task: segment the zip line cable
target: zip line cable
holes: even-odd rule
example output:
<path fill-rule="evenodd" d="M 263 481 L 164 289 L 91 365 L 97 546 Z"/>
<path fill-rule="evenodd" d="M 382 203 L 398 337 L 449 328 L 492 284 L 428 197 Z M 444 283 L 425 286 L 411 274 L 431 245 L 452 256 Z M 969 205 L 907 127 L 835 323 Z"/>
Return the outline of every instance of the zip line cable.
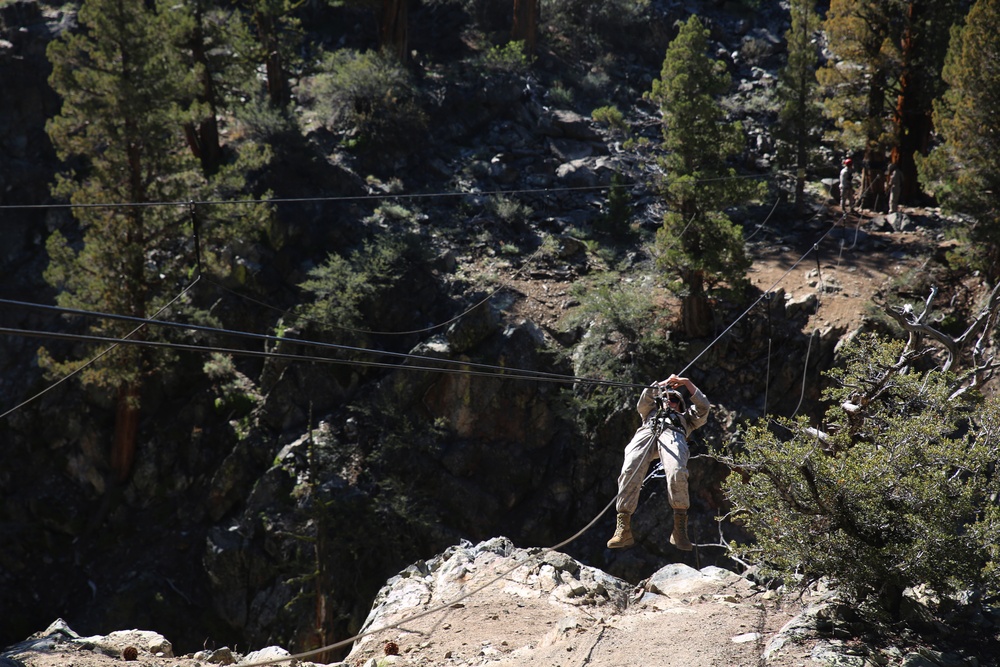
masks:
<path fill-rule="evenodd" d="M 10 414 L 39 398 L 64 382 L 82 371 L 118 347 L 120 341 L 116 341 L 107 348 L 87 361 L 82 365 L 53 383 L 41 391 L 1 414 L 0 419 L 6 418 Z M 161 314 L 186 294 L 201 278 L 197 277 L 173 299 L 161 308 L 148 319 L 132 318 L 142 323 L 127 334 L 123 340 L 128 339 L 137 333 L 156 317 Z"/>
<path fill-rule="evenodd" d="M 195 200 L 140 202 L 58 203 L 36 204 L 8 204 L 0 205 L 0 211 L 14 210 L 110 208 L 213 205 L 240 205 L 312 203 L 321 202 L 354 202 L 370 200 L 403 199 L 423 199 L 461 197 L 481 197 L 598 191 L 628 188 L 645 184 L 637 182 L 588 186 L 573 186 L 486 191 L 410 193 L 402 193 L 394 194 L 386 193 L 354 195 L 228 200 Z M 734 180 L 774 178 L 783 172 L 778 171 L 770 174 L 751 174 L 700 179 L 695 182 L 713 182 Z"/>
<path fill-rule="evenodd" d="M 287 343 L 309 347 L 437 364 L 454 367 L 466 375 L 469 368 L 492 372 L 478 375 L 511 379 L 572 383 L 583 383 L 616 387 L 645 388 L 645 385 L 525 369 L 434 357 L 404 352 L 394 352 L 304 339 L 292 338 L 178 322 L 142 318 L 18 301 L 0 298 L 0 305 L 5 305 L 70 315 L 86 316 L 128 322 L 138 322 L 149 325 L 236 337 L 273 343 Z M 204 352 L 215 352 L 265 358 L 295 359 L 341 364 L 353 364 L 400 369 L 445 371 L 449 368 L 402 366 L 398 364 L 366 362 L 350 359 L 340 359 L 255 350 L 143 340 L 126 340 L 112 337 L 62 333 L 0 327 L 0 333 L 16 335 L 21 334 L 34 338 L 50 338 L 88 342 L 118 342 L 124 344 Z"/>
<path fill-rule="evenodd" d="M 506 379 L 531 380 L 560 383 L 583 383 L 636 388 L 642 385 L 576 377 L 515 368 L 494 366 L 412 355 L 371 350 L 363 351 L 380 356 L 401 356 L 426 362 L 451 364 L 455 367 L 415 366 L 391 363 L 317 356 L 214 346 L 119 338 L 81 334 L 70 334 L 35 330 L 0 327 L 0 334 L 46 339 L 142 346 L 160 349 L 168 349 L 206 353 L 217 353 L 260 358 L 266 358 L 382 368 L 388 369 L 436 372 Z M 468 367 L 493 369 L 497 372 L 466 370 L 463 366 Z M 282 339 L 288 342 L 297 343 L 294 339 Z"/>
<path fill-rule="evenodd" d="M 319 323 L 325 326 L 336 330 L 382 336 L 401 335 L 410 335 L 430 332 L 447 326 L 459 320 L 491 300 L 494 296 L 507 287 L 509 283 L 529 267 L 542 252 L 543 246 L 541 245 L 511 277 L 504 281 L 484 298 L 457 315 L 446 321 L 420 329 L 405 331 L 394 331 L 390 332 L 369 330 L 338 326 Z M 240 294 L 208 278 L 207 282 L 238 298 L 245 299 L 251 302 L 287 316 L 291 311 L 283 310 L 249 296 Z M 310 319 L 306 321 L 317 323 L 317 320 Z"/>
<path fill-rule="evenodd" d="M 776 280 L 745 310 L 714 339 L 677 374 L 682 375 L 724 336 L 758 304 L 806 258 L 833 230 L 836 227 L 830 227 L 819 239 L 813 246 L 802 255 Z"/>
<path fill-rule="evenodd" d="M 848 213 L 843 211 L 840 218 L 823 234 L 814 242 L 813 246 L 802 255 L 775 281 L 740 315 L 714 339 L 677 374 L 682 375 L 724 336 L 782 281 L 815 249 L 817 253 L 817 262 L 819 261 L 818 254 L 819 245 L 839 226 L 846 220 Z M 874 186 L 874 180 L 859 196 L 859 200 Z"/>
<path fill-rule="evenodd" d="M 206 353 L 218 353 L 259 358 L 268 358 L 333 364 L 419 371 L 437 372 L 507 379 L 534 380 L 560 383 L 581 382 L 586 380 L 563 376 L 547 377 L 543 375 L 533 375 L 534 371 L 520 371 L 525 374 L 513 373 L 477 371 L 427 366 L 414 366 L 354 359 L 339 359 L 331 357 L 325 357 L 212 346 L 121 338 L 79 334 L 70 334 L 35 330 L 0 327 L 0 334 L 47 339 L 135 346 Z M 637 386 L 608 381 L 593 380 L 594 383 L 618 386 Z M 415 357 L 431 362 L 440 361 L 429 357 Z M 512 370 L 498 367 L 502 371 Z"/>

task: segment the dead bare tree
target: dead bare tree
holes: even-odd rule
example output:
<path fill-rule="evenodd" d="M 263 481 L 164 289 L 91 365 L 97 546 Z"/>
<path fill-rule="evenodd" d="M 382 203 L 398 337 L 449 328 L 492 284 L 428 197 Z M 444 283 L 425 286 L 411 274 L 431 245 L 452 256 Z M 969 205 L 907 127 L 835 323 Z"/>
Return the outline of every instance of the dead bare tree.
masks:
<path fill-rule="evenodd" d="M 929 339 L 943 349 L 945 357 L 941 370 L 958 372 L 958 386 L 952 396 L 956 397 L 975 387 L 980 387 L 993 376 L 1000 363 L 996 361 L 990 342 L 1000 316 L 1000 282 L 993 289 L 986 303 L 969 326 L 960 336 L 953 337 L 932 326 L 940 320 L 931 320 L 932 305 L 938 291 L 933 287 L 919 314 L 910 304 L 900 307 L 883 306 L 884 311 L 897 322 L 907 332 L 909 337 L 901 357 L 901 361 L 921 352 L 925 345 L 924 340 Z"/>

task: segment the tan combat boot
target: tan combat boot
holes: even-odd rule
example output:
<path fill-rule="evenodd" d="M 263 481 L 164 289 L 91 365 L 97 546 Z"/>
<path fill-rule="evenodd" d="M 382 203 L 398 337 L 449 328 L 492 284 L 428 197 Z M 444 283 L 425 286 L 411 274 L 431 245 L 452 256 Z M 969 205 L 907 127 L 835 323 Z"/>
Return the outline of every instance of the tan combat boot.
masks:
<path fill-rule="evenodd" d="M 620 511 L 617 516 L 616 530 L 614 536 L 608 541 L 607 546 L 610 548 L 623 548 L 632 546 L 635 542 L 631 532 L 630 523 L 630 519 L 631 515 Z"/>
<path fill-rule="evenodd" d="M 687 520 L 687 511 L 674 509 L 674 527 L 669 542 L 677 548 L 684 551 L 691 551 L 693 546 L 688 537 L 687 530 L 688 525 Z"/>

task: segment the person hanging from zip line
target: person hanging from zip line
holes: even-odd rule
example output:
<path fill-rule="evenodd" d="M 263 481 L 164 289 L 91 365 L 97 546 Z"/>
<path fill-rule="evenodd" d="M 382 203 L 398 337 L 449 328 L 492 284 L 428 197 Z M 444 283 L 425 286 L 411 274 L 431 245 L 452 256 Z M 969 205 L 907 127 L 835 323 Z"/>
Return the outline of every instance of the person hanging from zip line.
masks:
<path fill-rule="evenodd" d="M 648 466 L 659 457 L 665 474 L 669 501 L 674 511 L 674 527 L 669 542 L 685 552 L 694 549 L 687 535 L 687 512 L 690 506 L 687 465 L 689 457 L 687 439 L 693 431 L 706 423 L 711 405 L 707 398 L 690 379 L 673 374 L 666 380 L 657 382 L 642 391 L 637 406 L 642 423 L 625 449 L 622 470 L 618 480 L 619 493 L 616 501 L 617 519 L 614 536 L 607 543 L 608 548 L 625 548 L 634 544 L 630 521 L 637 507 L 642 485 Z M 687 406 L 679 387 L 685 387 L 690 397 L 691 405 Z"/>

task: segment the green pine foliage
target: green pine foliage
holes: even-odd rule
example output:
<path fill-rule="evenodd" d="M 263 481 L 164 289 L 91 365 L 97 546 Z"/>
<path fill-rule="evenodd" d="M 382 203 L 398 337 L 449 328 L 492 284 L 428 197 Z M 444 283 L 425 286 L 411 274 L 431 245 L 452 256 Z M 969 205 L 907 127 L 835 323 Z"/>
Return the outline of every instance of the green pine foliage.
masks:
<path fill-rule="evenodd" d="M 733 287 L 742 285 L 751 262 L 745 251 L 741 230 L 722 211 L 729 206 L 745 204 L 761 196 L 763 186 L 751 179 L 740 179 L 727 160 L 743 151 L 744 141 L 741 123 L 728 121 L 717 98 L 729 90 L 730 78 L 723 63 L 708 57 L 708 31 L 696 16 L 691 16 L 667 49 L 659 80 L 654 80 L 647 97 L 659 105 L 663 119 L 663 146 L 667 153 L 660 161 L 664 174 L 662 193 L 670 209 L 655 239 L 659 267 L 681 281 L 684 328 L 690 336 L 704 335 L 711 327 L 711 314 L 708 309 L 706 292 L 724 281 Z"/>
<path fill-rule="evenodd" d="M 786 66 L 779 73 L 778 98 L 781 105 L 776 130 L 778 164 L 796 169 L 795 203 L 799 207 L 803 200 L 806 171 L 815 160 L 816 150 L 820 144 L 822 129 L 822 110 L 819 102 L 816 75 L 818 64 L 818 51 L 817 36 L 821 26 L 821 19 L 814 9 L 815 3 L 810 0 L 792 0 L 790 4 L 791 26 L 785 36 L 788 47 Z"/>
<path fill-rule="evenodd" d="M 744 430 L 741 450 L 720 456 L 734 468 L 725 486 L 735 517 L 741 519 L 755 538 L 751 543 L 730 545 L 736 556 L 787 582 L 808 583 L 823 577 L 833 581 L 840 591 L 876 615 L 898 619 L 905 589 L 924 583 L 941 596 L 964 591 L 996 592 L 999 581 L 993 566 L 997 536 L 992 496 L 997 492 L 995 438 L 1000 402 L 991 399 L 980 405 L 965 393 L 955 398 L 956 378 L 942 372 L 900 372 L 903 343 L 865 336 L 844 349 L 846 365 L 827 374 L 833 383 L 823 396 L 832 406 L 825 415 L 826 435 L 808 428 L 807 419 L 762 420 Z"/>
<path fill-rule="evenodd" d="M 232 109 L 241 105 L 241 100 L 258 96 L 260 86 L 256 79 L 255 63 L 244 46 L 254 43 L 250 28 L 241 13 L 219 7 L 208 0 L 184 0 L 163 8 L 168 39 L 181 61 L 181 66 L 192 72 L 195 83 L 191 90 L 193 98 L 182 101 L 193 117 L 184 125 L 188 143 L 194 155 L 199 158 L 206 177 L 216 174 L 225 159 L 221 135 Z"/>
<path fill-rule="evenodd" d="M 677 346 L 661 334 L 669 325 L 663 320 L 665 310 L 648 283 L 623 281 L 619 275 L 610 273 L 598 277 L 595 281 L 576 285 L 572 292 L 581 302 L 566 322 L 566 326 L 586 328 L 587 334 L 574 351 L 574 373 L 580 376 L 644 385 L 662 374 L 662 369 L 671 367 L 679 355 Z M 588 432 L 635 399 L 635 390 L 628 387 L 585 384 L 574 388 L 576 414 Z"/>
<path fill-rule="evenodd" d="M 997 71 L 995 54 L 1000 45 L 1000 3 L 996 0 L 979 0 L 969 13 L 964 26 L 954 28 L 943 74 L 948 90 L 935 102 L 933 120 L 940 142 L 925 160 L 918 160 L 920 175 L 926 187 L 949 209 L 969 214 L 977 220 L 969 229 L 971 262 L 994 282 L 1000 277 L 1000 135 L 1000 75 Z"/>
<path fill-rule="evenodd" d="M 817 72 L 817 77 L 824 91 L 824 112 L 838 130 L 827 137 L 848 152 L 863 150 L 868 158 L 874 154 L 883 158 L 893 139 L 891 86 L 897 76 L 900 60 L 899 41 L 907 8 L 905 0 L 832 0 L 823 26 L 835 57 Z"/>
<path fill-rule="evenodd" d="M 266 164 L 267 151 L 250 144 L 219 165 L 208 175 L 190 149 L 184 130 L 204 120 L 205 105 L 198 103 L 202 68 L 193 67 L 177 44 L 177 25 L 186 25 L 182 6 L 172 5 L 151 6 L 141 0 L 87 0 L 78 12 L 82 31 L 66 34 L 49 45 L 48 55 L 53 67 L 49 83 L 62 99 L 61 111 L 46 126 L 59 157 L 75 168 L 58 176 L 52 193 L 71 202 L 82 238 L 72 241 L 57 230 L 47 241 L 49 263 L 43 277 L 56 290 L 60 306 L 147 318 L 172 301 L 172 311 L 197 316 L 190 293 L 176 300 L 200 269 L 212 270 L 219 277 L 230 277 L 266 229 L 271 213 L 265 205 L 249 202 L 241 207 L 166 203 L 246 197 L 246 172 Z M 145 379 L 173 363 L 169 352 L 124 345 L 90 363 L 104 346 L 81 349 L 71 358 L 61 359 L 44 348 L 39 350 L 39 364 L 58 376 L 79 369 L 82 383 L 118 395 L 118 418 L 111 463 L 120 480 L 127 478 L 132 462 L 142 389 Z M 136 324 L 95 319 L 88 331 L 99 336 L 153 338 L 161 334 L 147 329 L 133 332 Z"/>
<path fill-rule="evenodd" d="M 44 278 L 60 291 L 56 299 L 61 306 L 146 317 L 173 295 L 188 273 L 178 270 L 178 259 L 172 252 L 152 253 L 154 248 L 166 246 L 181 230 L 188 229 L 186 212 L 175 207 L 141 206 L 151 202 L 189 199 L 188 177 L 197 167 L 181 142 L 180 126 L 187 117 L 175 101 L 184 98 L 195 82 L 164 42 L 162 21 L 139 0 L 90 0 L 81 7 L 78 20 L 87 29 L 51 43 L 48 54 L 53 67 L 50 83 L 64 101 L 59 115 L 50 120 L 46 128 L 61 159 L 83 161 L 77 171 L 59 178 L 52 192 L 80 206 L 73 211 L 83 231 L 83 246 L 72 245 L 57 231 L 46 243 L 51 260 Z M 91 366 L 82 374 L 83 382 L 115 388 L 138 382 L 149 369 L 147 354 L 134 348 L 117 352 L 110 363 Z M 93 324 L 93 333 L 120 337 L 135 325 L 110 322 Z M 42 363 L 62 372 L 76 366 L 74 361 L 65 369 L 42 351 Z M 122 203 L 116 207 L 85 207 L 97 203 Z"/>
<path fill-rule="evenodd" d="M 324 263 L 311 270 L 307 279 L 299 287 L 311 295 L 298 311 L 294 325 L 323 331 L 326 338 L 342 344 L 361 345 L 366 343 L 369 331 L 376 330 L 387 314 L 378 312 L 378 304 L 383 302 L 385 295 L 405 277 L 408 269 L 421 264 L 424 250 L 415 237 L 399 235 L 377 237 L 360 248 L 344 255 L 331 253 Z"/>
<path fill-rule="evenodd" d="M 248 17 L 253 29 L 254 40 L 247 40 L 234 44 L 237 51 L 248 53 L 261 69 L 265 77 L 268 104 L 274 109 L 285 109 L 291 100 L 291 75 L 302 64 L 298 54 L 302 36 L 302 28 L 294 12 L 300 4 L 291 0 L 239 0 L 236 4 Z"/>

